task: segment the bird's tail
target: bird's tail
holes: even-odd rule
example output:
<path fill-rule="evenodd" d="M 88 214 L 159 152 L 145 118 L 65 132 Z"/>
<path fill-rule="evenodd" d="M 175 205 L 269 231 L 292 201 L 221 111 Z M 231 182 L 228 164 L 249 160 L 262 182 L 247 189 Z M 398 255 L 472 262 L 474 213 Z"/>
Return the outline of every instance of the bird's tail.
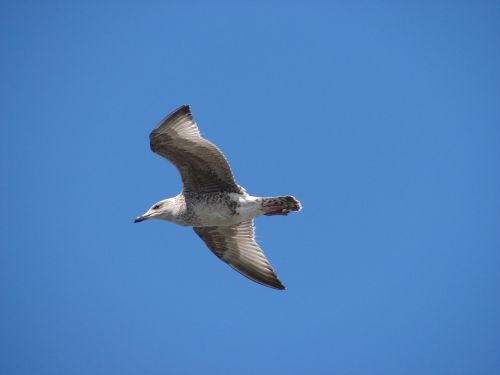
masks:
<path fill-rule="evenodd" d="M 300 211 L 302 207 L 300 202 L 296 198 L 292 196 L 281 196 L 279 197 L 271 197 L 262 199 L 262 207 L 265 212 L 265 215 L 287 215 L 291 211 Z"/>

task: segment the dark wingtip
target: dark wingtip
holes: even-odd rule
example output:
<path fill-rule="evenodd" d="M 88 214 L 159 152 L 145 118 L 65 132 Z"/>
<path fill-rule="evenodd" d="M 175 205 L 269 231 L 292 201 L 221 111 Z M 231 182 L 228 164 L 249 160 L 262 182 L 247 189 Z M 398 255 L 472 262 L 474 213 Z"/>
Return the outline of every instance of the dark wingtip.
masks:
<path fill-rule="evenodd" d="M 164 122 L 165 122 L 178 116 L 188 116 L 188 118 L 192 120 L 192 113 L 190 105 L 184 104 L 169 114 Z"/>
<path fill-rule="evenodd" d="M 278 279 L 277 279 L 270 283 L 262 284 L 264 285 L 277 290 L 286 290 L 286 288 L 284 284 Z"/>
<path fill-rule="evenodd" d="M 174 115 L 178 113 L 183 112 L 190 115 L 192 114 L 191 110 L 191 106 L 187 104 L 184 104 L 182 105 L 171 113 L 171 115 Z"/>
<path fill-rule="evenodd" d="M 165 123 L 174 118 L 177 116 L 188 115 L 188 116 L 192 116 L 191 108 L 189 104 L 184 104 L 174 110 L 170 113 L 163 119 L 161 123 Z"/>
<path fill-rule="evenodd" d="M 162 120 L 160 122 L 155 129 L 151 132 L 149 137 L 150 139 L 150 144 L 152 151 L 156 152 L 152 145 L 153 143 L 153 139 L 157 134 L 158 129 L 167 124 L 171 121 L 176 119 L 182 116 L 187 116 L 192 122 L 193 118 L 190 105 L 184 104 L 179 107 L 170 113 Z"/>

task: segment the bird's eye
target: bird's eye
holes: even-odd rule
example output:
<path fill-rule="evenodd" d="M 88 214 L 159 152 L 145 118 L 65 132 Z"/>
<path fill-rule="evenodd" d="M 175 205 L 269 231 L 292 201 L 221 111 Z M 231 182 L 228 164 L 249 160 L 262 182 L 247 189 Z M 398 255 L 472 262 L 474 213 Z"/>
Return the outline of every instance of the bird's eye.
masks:
<path fill-rule="evenodd" d="M 154 210 L 156 210 L 160 208 L 162 206 L 160 204 L 156 204 L 151 208 Z"/>

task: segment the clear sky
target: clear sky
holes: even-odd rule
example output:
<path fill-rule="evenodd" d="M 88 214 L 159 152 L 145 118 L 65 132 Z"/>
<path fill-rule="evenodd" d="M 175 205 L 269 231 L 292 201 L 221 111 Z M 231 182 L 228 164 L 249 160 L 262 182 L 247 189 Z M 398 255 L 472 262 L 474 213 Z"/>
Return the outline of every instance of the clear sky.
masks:
<path fill-rule="evenodd" d="M 500 3 L 496 1 L 177 2 L 159 1 L 2 1 L 0 7 L 0 193 L 0 371 L 1 375 L 36 374 L 406 374 L 500 374 Z M 155 201 L 178 194 L 181 180 L 173 166 L 149 150 L 148 136 L 159 120 L 181 104 L 190 104 L 203 135 L 220 146 L 232 164 L 238 182 L 254 195 L 294 195 L 303 202 L 303 212 L 285 217 L 263 217 L 256 220 L 258 239 L 287 289 L 284 293 L 254 284 L 217 259 L 190 229 L 159 221 L 131 223 Z"/>

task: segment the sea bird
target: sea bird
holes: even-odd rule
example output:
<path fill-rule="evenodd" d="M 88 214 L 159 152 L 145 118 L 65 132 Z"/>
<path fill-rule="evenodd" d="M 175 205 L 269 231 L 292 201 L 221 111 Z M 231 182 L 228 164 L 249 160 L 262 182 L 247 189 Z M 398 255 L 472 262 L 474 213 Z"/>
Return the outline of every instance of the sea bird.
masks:
<path fill-rule="evenodd" d="M 144 214 L 134 219 L 135 223 L 150 219 L 159 219 L 169 221 L 182 226 L 191 226 L 197 234 L 214 254 L 244 276 L 267 287 L 282 290 L 286 288 L 279 279 L 255 238 L 254 217 L 261 216 L 286 215 L 291 211 L 300 211 L 301 203 L 292 196 L 260 197 L 252 196 L 236 183 L 228 161 L 218 147 L 201 136 L 188 105 L 183 105 L 164 118 L 150 134 L 150 145 L 152 151 L 172 162 L 180 173 L 183 185 L 182 192 L 174 197 L 162 200 L 156 203 Z"/>

